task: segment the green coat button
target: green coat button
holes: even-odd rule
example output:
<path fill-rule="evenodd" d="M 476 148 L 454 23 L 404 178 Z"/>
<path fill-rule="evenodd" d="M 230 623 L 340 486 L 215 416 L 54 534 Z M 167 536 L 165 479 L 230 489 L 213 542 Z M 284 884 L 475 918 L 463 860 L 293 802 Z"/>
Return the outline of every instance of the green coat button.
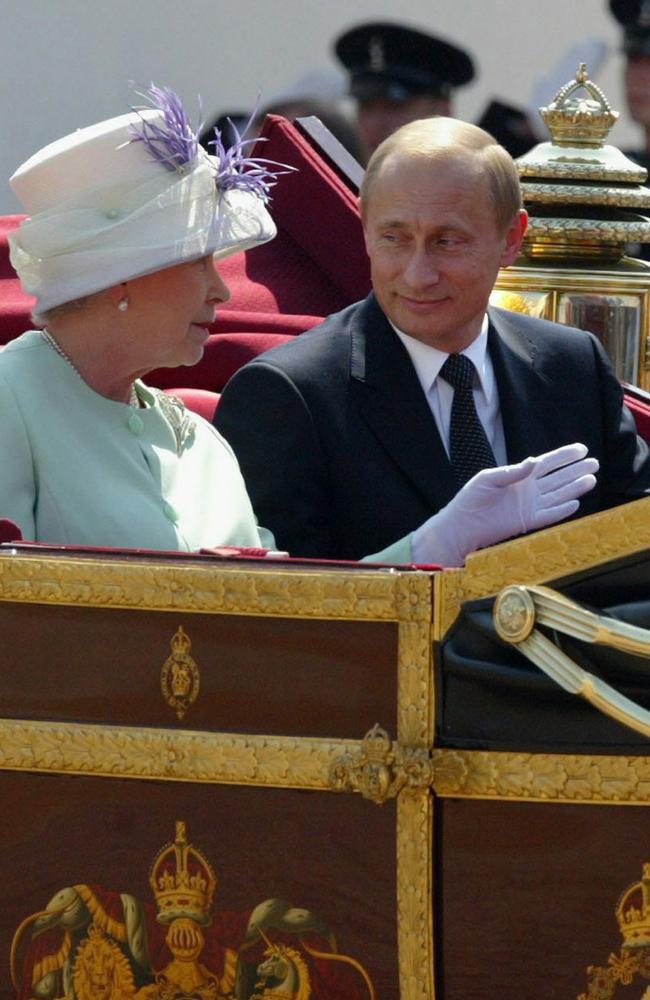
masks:
<path fill-rule="evenodd" d="M 166 517 L 171 521 L 175 523 L 178 521 L 178 514 L 174 507 L 170 504 L 168 502 L 164 502 L 163 507 L 163 511 Z"/>
<path fill-rule="evenodd" d="M 144 427 L 143 421 L 137 413 L 133 413 L 128 417 L 127 425 L 131 433 L 135 436 L 139 436 L 143 433 Z"/>

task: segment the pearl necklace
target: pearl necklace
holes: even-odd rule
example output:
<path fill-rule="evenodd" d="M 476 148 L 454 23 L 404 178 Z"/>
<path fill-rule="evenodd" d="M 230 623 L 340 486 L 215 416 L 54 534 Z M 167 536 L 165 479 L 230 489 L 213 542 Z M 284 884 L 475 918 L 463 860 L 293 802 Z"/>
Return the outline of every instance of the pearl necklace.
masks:
<path fill-rule="evenodd" d="M 47 329 L 43 328 L 40 332 L 42 338 L 59 356 L 63 358 L 77 375 L 82 378 L 78 370 L 75 365 L 67 354 Z M 134 386 L 132 384 L 128 405 L 139 409 L 140 402 Z"/>

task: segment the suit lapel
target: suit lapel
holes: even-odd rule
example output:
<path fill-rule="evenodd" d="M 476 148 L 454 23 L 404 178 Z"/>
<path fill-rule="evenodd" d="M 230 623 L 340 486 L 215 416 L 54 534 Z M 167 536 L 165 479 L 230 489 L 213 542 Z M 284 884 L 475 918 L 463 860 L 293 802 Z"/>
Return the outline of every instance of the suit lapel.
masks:
<path fill-rule="evenodd" d="M 490 308 L 488 314 L 490 322 L 488 340 L 498 391 L 508 459 L 508 463 L 516 463 L 531 455 L 540 454 L 549 449 L 548 422 L 554 418 L 549 412 L 548 385 L 536 366 L 538 347 L 519 328 L 517 314 Z"/>
<path fill-rule="evenodd" d="M 371 294 L 354 317 L 350 330 L 352 347 L 351 362 L 351 391 L 361 417 L 371 429 L 382 447 L 433 509 L 443 506 L 455 495 L 456 489 L 451 467 L 427 401 L 407 352 Z M 509 463 L 516 463 L 531 455 L 540 454 L 550 448 L 548 427 L 554 418 L 549 411 L 548 384 L 537 365 L 539 347 L 523 333 L 517 314 L 490 308 L 488 344 L 494 368 Z"/>
<path fill-rule="evenodd" d="M 351 360 L 351 391 L 361 417 L 370 427 L 383 448 L 433 509 L 437 510 L 451 499 L 456 492 L 451 467 L 426 398 L 407 352 L 380 309 L 372 294 L 358 313 L 351 330 L 352 351 Z"/>

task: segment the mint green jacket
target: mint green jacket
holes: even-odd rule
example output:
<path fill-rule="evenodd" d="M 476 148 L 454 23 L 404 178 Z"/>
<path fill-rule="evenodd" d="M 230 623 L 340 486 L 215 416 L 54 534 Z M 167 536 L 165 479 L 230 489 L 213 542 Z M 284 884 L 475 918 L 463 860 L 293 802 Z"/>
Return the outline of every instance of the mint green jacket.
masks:
<path fill-rule="evenodd" d="M 213 427 L 160 392 L 138 381 L 135 388 L 143 406 L 139 409 L 99 396 L 43 339 L 38 331 L 27 332 L 0 351 L 0 515 L 18 523 L 25 539 L 64 544 L 188 551 L 219 545 L 275 547 L 271 534 L 258 527 L 233 451 Z"/>

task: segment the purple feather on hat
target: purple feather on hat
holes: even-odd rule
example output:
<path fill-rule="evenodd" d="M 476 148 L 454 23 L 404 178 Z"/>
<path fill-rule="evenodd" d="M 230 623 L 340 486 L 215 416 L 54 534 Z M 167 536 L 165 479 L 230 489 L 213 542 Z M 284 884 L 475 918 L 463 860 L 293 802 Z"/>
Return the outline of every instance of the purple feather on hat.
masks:
<path fill-rule="evenodd" d="M 196 157 L 200 148 L 198 136 L 201 130 L 201 123 L 194 129 L 178 95 L 168 87 L 159 88 L 153 84 L 142 94 L 150 107 L 162 112 L 163 123 L 153 123 L 141 115 L 142 108 L 132 108 L 140 117 L 140 123 L 132 125 L 130 130 L 134 141 L 143 141 L 150 152 L 152 159 L 171 171 L 184 173 L 186 164 L 191 163 Z M 217 161 L 215 179 L 218 190 L 222 192 L 233 189 L 249 191 L 267 204 L 270 199 L 270 190 L 281 174 L 292 172 L 295 168 L 266 159 L 245 156 L 245 148 L 259 140 L 255 138 L 246 139 L 245 135 L 256 114 L 255 110 L 242 133 L 231 123 L 236 139 L 228 149 L 224 147 L 220 130 L 214 129 L 215 139 L 209 144 L 214 147 L 213 159 Z"/>
<path fill-rule="evenodd" d="M 196 157 L 199 146 L 197 135 L 178 95 L 168 87 L 159 88 L 152 83 L 145 93 L 141 94 L 148 102 L 151 107 L 163 113 L 163 124 L 153 123 L 140 114 L 142 108 L 132 108 L 140 117 L 140 125 L 130 126 L 134 141 L 144 141 L 153 159 L 172 171 L 183 172 L 184 165 L 190 162 Z"/>

